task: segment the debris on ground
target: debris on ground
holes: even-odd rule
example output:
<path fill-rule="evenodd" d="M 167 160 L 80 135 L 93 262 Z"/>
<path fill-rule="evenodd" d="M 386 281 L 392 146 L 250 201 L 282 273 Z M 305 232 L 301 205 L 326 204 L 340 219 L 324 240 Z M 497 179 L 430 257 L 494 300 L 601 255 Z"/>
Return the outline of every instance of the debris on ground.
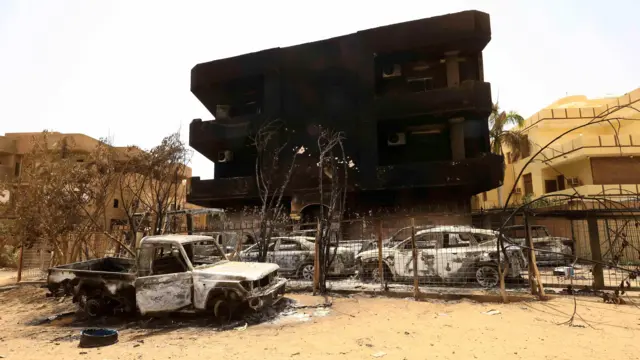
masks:
<path fill-rule="evenodd" d="M 378 351 L 380 352 L 377 352 L 373 354 L 371 355 L 376 358 L 380 358 L 386 355 L 386 353 L 382 351 Z"/>
<path fill-rule="evenodd" d="M 73 311 L 71 312 L 67 312 L 50 316 L 45 318 L 37 319 L 27 323 L 29 325 L 41 325 L 45 324 L 50 323 L 55 320 L 66 317 L 71 316 L 76 314 L 77 313 Z"/>
<path fill-rule="evenodd" d="M 245 322 L 245 324 L 244 325 L 239 327 L 235 327 L 234 330 L 239 331 L 243 331 L 247 329 L 248 325 L 249 324 Z"/>
<path fill-rule="evenodd" d="M 323 317 L 329 315 L 330 310 L 325 308 L 321 308 L 314 311 L 313 316 L 318 317 Z"/>
<path fill-rule="evenodd" d="M 501 314 L 501 312 L 497 310 L 493 309 L 492 309 L 490 310 L 489 310 L 485 312 L 483 312 L 483 314 L 488 315 L 496 315 Z"/>

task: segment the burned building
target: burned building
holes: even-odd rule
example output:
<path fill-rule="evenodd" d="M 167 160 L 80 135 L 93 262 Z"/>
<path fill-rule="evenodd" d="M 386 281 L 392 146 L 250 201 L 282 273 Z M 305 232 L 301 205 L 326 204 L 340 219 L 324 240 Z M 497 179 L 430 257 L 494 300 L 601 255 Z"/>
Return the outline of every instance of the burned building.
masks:
<path fill-rule="evenodd" d="M 401 208 L 422 211 L 468 208 L 469 196 L 497 187 L 503 177 L 503 158 L 490 153 L 487 119 L 492 107 L 490 84 L 484 81 L 482 51 L 491 39 L 489 15 L 478 11 L 466 11 L 366 30 L 343 36 L 284 48 L 276 48 L 195 65 L 191 73 L 191 91 L 214 116 L 214 120 L 195 119 L 190 126 L 190 146 L 215 163 L 214 180 L 192 179 L 187 201 L 206 207 L 238 208 L 258 204 L 259 198 L 255 178 L 256 150 L 251 141 L 252 135 L 260 125 L 272 118 L 284 121 L 289 132 L 288 142 L 316 149 L 318 126 L 344 132 L 345 153 L 356 165 L 349 177 L 347 208 L 355 213 Z M 295 174 L 285 196 L 293 216 L 318 207 L 317 170 Z"/>

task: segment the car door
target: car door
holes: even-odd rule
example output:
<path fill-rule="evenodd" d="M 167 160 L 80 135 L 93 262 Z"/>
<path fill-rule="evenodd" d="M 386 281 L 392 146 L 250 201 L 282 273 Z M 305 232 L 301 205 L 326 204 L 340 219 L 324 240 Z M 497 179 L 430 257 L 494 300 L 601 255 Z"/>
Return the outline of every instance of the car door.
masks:
<path fill-rule="evenodd" d="M 147 275 L 138 277 L 135 282 L 136 296 L 136 304 L 142 314 L 157 312 L 176 311 L 192 305 L 192 293 L 193 281 L 190 262 L 181 246 L 172 244 L 144 244 L 139 252 L 138 259 L 139 275 Z"/>
<path fill-rule="evenodd" d="M 289 238 L 281 238 L 276 246 L 276 262 L 280 267 L 282 272 L 295 272 L 302 263 L 306 259 L 310 256 L 310 250 L 299 241 L 297 239 Z"/>
<path fill-rule="evenodd" d="M 470 246 L 477 246 L 477 241 L 471 232 L 445 232 L 443 238 L 443 246 L 438 251 L 438 256 L 440 259 L 440 263 L 444 265 L 441 275 L 445 278 L 458 275 L 463 267 Z"/>
<path fill-rule="evenodd" d="M 427 234 L 416 235 L 415 237 L 417 256 L 417 264 L 418 276 L 430 276 L 434 275 L 435 257 L 435 245 L 438 237 L 438 233 L 425 233 Z M 413 248 L 411 237 L 396 247 L 394 259 L 394 267 L 398 275 L 408 277 L 413 276 Z"/>

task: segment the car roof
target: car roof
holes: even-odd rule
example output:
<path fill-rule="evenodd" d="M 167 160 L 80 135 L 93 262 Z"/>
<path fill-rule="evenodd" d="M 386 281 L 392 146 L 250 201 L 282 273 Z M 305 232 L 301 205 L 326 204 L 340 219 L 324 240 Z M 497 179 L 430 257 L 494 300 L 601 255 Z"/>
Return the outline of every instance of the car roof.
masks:
<path fill-rule="evenodd" d="M 441 232 L 467 232 L 480 234 L 491 235 L 496 235 L 497 233 L 496 231 L 487 229 L 476 228 L 472 226 L 464 225 L 449 225 L 445 226 L 436 226 L 432 228 L 427 229 L 418 231 L 416 235 L 428 233 Z"/>
<path fill-rule="evenodd" d="M 182 244 L 187 243 L 199 241 L 214 241 L 213 237 L 205 235 L 194 235 L 172 234 L 168 234 L 164 235 L 158 235 L 148 236 L 142 239 L 141 243 L 143 242 L 152 241 L 156 243 L 173 243 L 177 242 Z"/>

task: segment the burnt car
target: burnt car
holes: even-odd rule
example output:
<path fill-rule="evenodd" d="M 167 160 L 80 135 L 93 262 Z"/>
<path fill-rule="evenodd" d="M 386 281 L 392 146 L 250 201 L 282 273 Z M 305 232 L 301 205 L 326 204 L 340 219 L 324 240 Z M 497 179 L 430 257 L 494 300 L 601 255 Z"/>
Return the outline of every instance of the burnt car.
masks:
<path fill-rule="evenodd" d="M 534 249 L 544 251 L 535 251 L 537 266 L 548 266 L 565 265 L 571 262 L 574 255 L 574 243 L 571 239 L 563 237 L 556 237 L 551 235 L 546 227 L 542 225 L 530 225 L 532 238 L 534 245 Z M 526 238 L 524 225 L 509 226 L 504 228 L 504 234 L 515 243 L 522 246 L 526 246 Z M 529 254 L 526 250 L 524 254 Z"/>
<path fill-rule="evenodd" d="M 279 265 L 279 273 L 305 280 L 313 280 L 314 268 L 315 238 L 302 236 L 291 236 L 289 237 L 278 237 L 272 238 L 267 251 L 267 261 Z M 347 247 L 331 247 L 332 255 L 334 250 L 336 255 L 329 267 L 329 271 L 328 275 L 333 276 L 353 275 L 356 270 L 353 251 Z M 239 257 L 241 261 L 256 261 L 259 256 L 259 252 L 258 243 L 240 252 Z"/>
<path fill-rule="evenodd" d="M 415 235 L 415 244 L 417 251 L 417 267 L 418 277 L 429 282 L 443 283 L 475 281 L 483 287 L 494 287 L 499 283 L 497 243 L 498 232 L 466 226 L 436 226 L 426 229 L 417 231 Z M 386 279 L 392 281 L 402 281 L 414 278 L 413 263 L 412 240 L 410 236 L 404 239 L 387 241 L 383 246 L 382 252 L 383 262 L 383 274 Z M 378 249 L 361 252 L 356 257 L 356 262 L 361 276 L 366 280 L 380 281 L 380 274 L 378 264 Z M 520 277 L 521 270 L 527 266 L 526 260 L 519 246 L 509 245 L 506 249 L 510 266 L 507 277 L 514 279 Z"/>

